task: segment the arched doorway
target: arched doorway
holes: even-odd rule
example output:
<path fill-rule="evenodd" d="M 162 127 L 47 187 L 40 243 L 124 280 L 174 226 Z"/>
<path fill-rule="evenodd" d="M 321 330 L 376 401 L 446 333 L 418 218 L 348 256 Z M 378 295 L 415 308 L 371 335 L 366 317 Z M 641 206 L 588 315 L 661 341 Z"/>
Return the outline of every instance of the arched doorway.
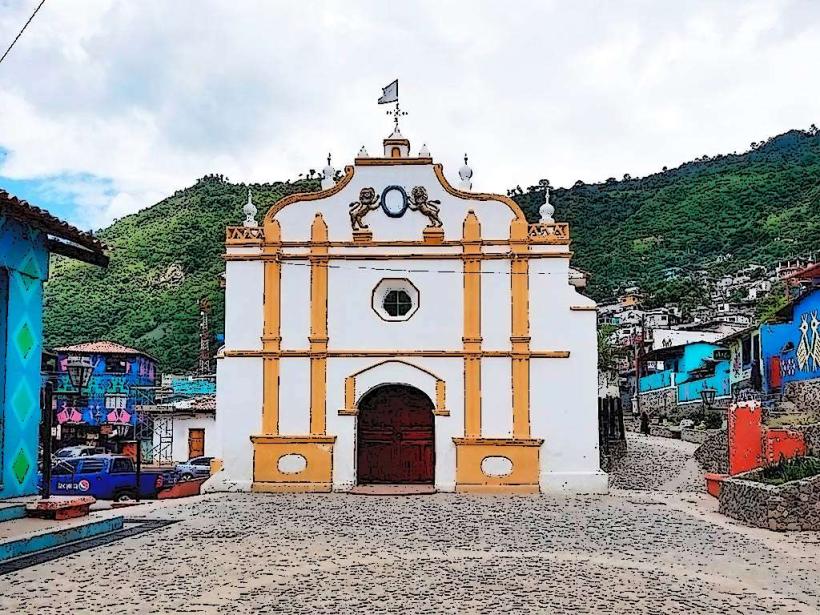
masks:
<path fill-rule="evenodd" d="M 426 394 L 412 386 L 396 384 L 387 384 L 375 388 L 363 396 L 358 405 L 357 436 L 357 478 L 359 484 L 382 483 L 433 484 L 435 460 L 433 403 Z"/>

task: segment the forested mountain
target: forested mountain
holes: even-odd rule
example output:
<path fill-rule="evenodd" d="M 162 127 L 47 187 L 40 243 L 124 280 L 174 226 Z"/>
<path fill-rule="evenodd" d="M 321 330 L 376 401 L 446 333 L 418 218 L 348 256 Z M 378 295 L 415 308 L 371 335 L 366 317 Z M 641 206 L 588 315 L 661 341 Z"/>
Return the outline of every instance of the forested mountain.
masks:
<path fill-rule="evenodd" d="M 698 285 L 683 280 L 664 281 L 663 270 L 679 266 L 685 271 L 706 269 L 715 274 L 735 271 L 752 262 L 768 266 L 777 260 L 820 250 L 820 135 L 814 126 L 808 131 L 791 131 L 754 145 L 749 152 L 711 157 L 705 156 L 675 168 L 641 178 L 612 178 L 601 184 L 587 184 L 580 181 L 569 189 L 553 189 L 550 202 L 555 206 L 555 220 L 570 222 L 576 265 L 592 274 L 589 293 L 598 300 L 607 299 L 618 286 L 634 282 L 659 300 L 697 299 Z M 536 186 L 525 192 L 515 190 L 513 196 L 522 206 L 532 222 L 538 219 L 538 208 L 543 201 L 543 190 Z"/>
<path fill-rule="evenodd" d="M 207 296 L 212 306 L 212 333 L 223 332 L 224 294 L 219 285 L 219 274 L 224 271 L 224 252 L 225 226 L 242 224 L 242 208 L 247 200 L 248 184 L 232 184 L 220 175 L 212 175 L 152 206 L 115 222 L 97 234 L 110 248 L 111 262 L 106 270 L 63 258 L 53 257 L 50 280 L 46 286 L 45 328 L 47 345 L 53 346 L 97 339 L 108 339 L 138 348 L 158 358 L 162 371 L 188 371 L 196 366 L 199 343 L 199 299 Z M 260 220 L 275 201 L 290 193 L 316 190 L 319 186 L 317 179 L 250 185 Z"/>
<path fill-rule="evenodd" d="M 753 146 L 749 152 L 701 159 L 639 179 L 627 177 L 598 184 L 577 183 L 570 188 L 551 191 L 556 220 L 571 222 L 575 265 L 591 273 L 590 293 L 598 300 L 608 298 L 617 287 L 633 281 L 652 293 L 654 301 L 698 301 L 698 285 L 684 280 L 664 281 L 662 274 L 667 268 L 707 269 L 715 273 L 730 272 L 752 262 L 763 264 L 820 249 L 820 135 L 815 130 L 792 131 Z M 45 328 L 49 346 L 98 339 L 110 339 L 142 349 L 158 357 L 163 371 L 189 370 L 195 367 L 198 347 L 198 299 L 208 297 L 213 305 L 213 332 L 222 332 L 224 300 L 217 275 L 223 271 L 224 227 L 241 221 L 248 185 L 231 183 L 220 176 L 209 176 L 151 207 L 117 221 L 98 235 L 111 247 L 111 265 L 105 270 L 56 257 L 46 292 Z M 251 185 L 260 218 L 274 201 L 288 193 L 318 189 L 318 180 Z M 513 195 L 534 222 L 544 198 L 542 188 L 515 190 Z M 729 254 L 731 258 L 716 262 L 717 257 Z"/>

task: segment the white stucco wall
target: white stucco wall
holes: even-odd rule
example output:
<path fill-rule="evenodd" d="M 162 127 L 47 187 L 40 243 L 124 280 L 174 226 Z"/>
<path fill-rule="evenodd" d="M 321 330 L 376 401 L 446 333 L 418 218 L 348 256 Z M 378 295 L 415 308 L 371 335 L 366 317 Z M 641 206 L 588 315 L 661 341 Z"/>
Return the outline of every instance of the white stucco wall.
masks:
<path fill-rule="evenodd" d="M 226 266 L 225 320 L 225 347 L 233 349 L 261 349 L 261 339 L 263 324 L 263 263 L 259 261 L 227 261 Z"/>
<path fill-rule="evenodd" d="M 455 447 L 451 438 L 463 436 L 464 414 L 463 357 L 402 357 L 402 350 L 461 350 L 463 346 L 463 282 L 461 258 L 403 259 L 401 254 L 460 254 L 459 246 L 384 246 L 330 246 L 330 255 L 392 252 L 391 260 L 331 258 L 328 273 L 328 351 L 383 351 L 429 371 L 446 381 L 446 407 L 451 415 L 435 417 L 435 485 L 442 491 L 455 487 Z M 596 393 L 597 387 L 595 312 L 571 310 L 570 306 L 593 307 L 595 302 L 577 293 L 568 283 L 569 258 L 536 258 L 530 260 L 530 346 L 533 351 L 570 351 L 570 358 L 533 358 L 530 366 L 531 437 L 543 439 L 540 474 L 541 490 L 595 492 L 606 490 L 606 476 L 598 470 Z M 446 240 L 460 240 L 467 210 L 476 211 L 484 239 L 507 239 L 513 214 L 505 203 L 454 198 L 441 187 L 429 166 L 358 167 L 349 185 L 328 199 L 293 203 L 277 213 L 284 242 L 308 241 L 315 213 L 322 212 L 332 242 L 352 240 L 348 208 L 363 186 L 372 186 L 378 194 L 388 185 L 402 185 L 408 193 L 416 185 L 426 186 L 430 199 L 439 199 Z M 252 447 L 248 436 L 261 430 L 262 359 L 229 357 L 219 360 L 216 427 L 221 436 L 224 477 L 232 486 L 249 487 L 252 479 Z M 330 356 L 327 361 L 326 433 L 336 436 L 333 483 L 335 489 L 349 489 L 355 482 L 356 418 L 337 413 L 344 405 L 345 377 L 385 361 L 387 357 Z M 228 261 L 227 266 L 226 311 L 226 351 L 261 349 L 263 277 L 263 262 Z M 481 331 L 484 350 L 510 351 L 511 324 L 510 261 L 482 260 Z M 303 351 L 310 347 L 310 267 L 308 261 L 282 261 L 281 349 Z M 482 359 L 482 437 L 509 437 L 512 433 L 511 358 L 489 357 Z M 280 434 L 303 435 L 310 433 L 310 359 L 284 356 L 280 361 Z M 386 322 L 372 309 L 373 288 L 384 278 L 407 278 L 419 291 L 420 307 L 408 321 Z M 394 361 L 366 372 L 357 378 L 357 398 L 377 384 L 400 383 L 416 386 L 435 401 L 435 379 L 417 369 Z M 376 209 L 365 218 L 375 241 L 419 241 L 428 219 L 412 210 L 396 220 Z M 568 250 L 567 245 L 533 246 L 533 251 L 557 254 Z M 509 245 L 483 246 L 486 253 L 507 254 Z M 305 247 L 286 247 L 287 254 L 304 254 Z"/>

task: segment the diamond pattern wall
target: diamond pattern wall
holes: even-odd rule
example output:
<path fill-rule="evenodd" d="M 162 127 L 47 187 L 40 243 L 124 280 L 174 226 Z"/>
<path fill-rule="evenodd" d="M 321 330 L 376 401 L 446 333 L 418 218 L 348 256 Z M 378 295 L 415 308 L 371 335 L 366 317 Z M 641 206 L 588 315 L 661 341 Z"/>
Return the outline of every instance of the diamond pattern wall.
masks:
<path fill-rule="evenodd" d="M 0 216 L 0 265 L 8 283 L 2 285 L 0 315 L 7 314 L 6 322 L 0 329 L 0 434 L 0 498 L 36 494 L 36 466 L 40 417 L 39 392 L 41 384 L 40 367 L 42 347 L 42 285 L 48 270 L 48 254 L 45 244 L 45 238 L 41 233 L 7 217 Z"/>

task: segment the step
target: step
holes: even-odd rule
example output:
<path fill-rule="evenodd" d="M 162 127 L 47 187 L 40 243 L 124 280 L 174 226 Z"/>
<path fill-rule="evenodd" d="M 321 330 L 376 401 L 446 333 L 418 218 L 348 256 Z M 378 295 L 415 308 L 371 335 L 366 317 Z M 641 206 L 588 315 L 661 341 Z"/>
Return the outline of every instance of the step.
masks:
<path fill-rule="evenodd" d="M 413 484 L 371 484 L 367 485 L 359 485 L 352 488 L 348 493 L 355 495 L 396 496 L 423 495 L 430 495 L 436 493 L 436 489 L 433 485 Z"/>
<path fill-rule="evenodd" d="M 24 518 L 26 515 L 26 503 L 12 503 L 0 502 L 0 523 L 17 519 Z"/>
<path fill-rule="evenodd" d="M 33 518 L 23 518 L 9 521 L 0 525 L 0 562 L 60 546 L 77 541 L 123 529 L 124 518 L 120 516 L 106 516 L 97 518 L 87 517 L 61 521 Z"/>

